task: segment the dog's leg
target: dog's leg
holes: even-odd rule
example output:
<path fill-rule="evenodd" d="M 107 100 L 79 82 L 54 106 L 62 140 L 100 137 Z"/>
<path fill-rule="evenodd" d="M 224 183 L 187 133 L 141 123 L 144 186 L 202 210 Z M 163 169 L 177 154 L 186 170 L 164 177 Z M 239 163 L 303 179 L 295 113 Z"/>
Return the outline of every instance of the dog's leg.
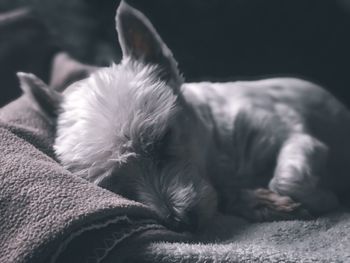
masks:
<path fill-rule="evenodd" d="M 269 221 L 282 220 L 303 219 L 307 219 L 311 217 L 310 214 L 297 203 L 287 196 L 282 196 L 266 188 L 259 188 L 257 189 L 243 189 L 238 192 L 236 199 L 228 202 L 224 212 L 230 214 L 239 215 L 251 221 Z"/>
<path fill-rule="evenodd" d="M 335 195 L 331 191 L 324 189 L 321 183 L 322 176 L 326 175 L 327 171 L 328 147 L 315 138 L 307 134 L 299 133 L 292 135 L 287 139 L 282 147 L 278 157 L 275 172 L 273 177 L 269 184 L 269 189 L 280 195 L 287 196 L 298 202 L 312 214 L 317 215 L 332 210 L 338 205 L 338 201 Z"/>
<path fill-rule="evenodd" d="M 290 136 L 284 143 L 278 156 L 274 175 L 269 184 L 269 189 L 262 188 L 256 189 L 243 189 L 237 192 L 235 196 L 232 200 L 228 200 L 224 208 L 224 212 L 240 215 L 248 219 L 255 221 L 270 221 L 277 220 L 306 219 L 311 218 L 311 215 L 318 215 L 332 210 L 337 207 L 338 203 L 337 197 L 331 191 L 324 188 L 321 184 L 321 179 L 326 173 L 328 154 L 328 147 L 315 138 L 309 135 L 301 133 L 297 133 Z"/>

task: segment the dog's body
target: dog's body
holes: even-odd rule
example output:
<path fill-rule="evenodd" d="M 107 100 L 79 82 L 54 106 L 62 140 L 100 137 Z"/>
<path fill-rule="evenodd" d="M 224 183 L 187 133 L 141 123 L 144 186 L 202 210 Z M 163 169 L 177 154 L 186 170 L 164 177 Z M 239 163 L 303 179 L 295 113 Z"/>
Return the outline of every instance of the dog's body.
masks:
<path fill-rule="evenodd" d="M 204 145 L 211 145 L 208 151 L 207 165 L 206 170 L 220 197 L 225 212 L 236 212 L 255 219 L 276 219 L 287 215 L 273 213 L 272 217 L 262 204 L 252 203 L 257 210 L 262 206 L 263 211 L 252 211 L 246 206 L 236 208 L 235 202 L 241 202 L 248 193 L 251 198 L 265 199 L 264 195 L 269 193 L 261 190 L 249 192 L 249 189 L 265 187 L 281 195 L 291 197 L 299 202 L 313 214 L 317 214 L 329 211 L 337 205 L 336 197 L 329 190 L 339 193 L 347 191 L 350 184 L 348 154 L 350 143 L 348 136 L 350 132 L 350 115 L 347 109 L 326 91 L 314 84 L 303 80 L 291 78 L 275 78 L 266 80 L 226 83 L 192 83 L 183 85 L 183 93 L 187 101 L 203 120 L 208 139 Z M 279 198 L 273 195 L 272 199 Z M 291 219 L 294 213 L 290 213 Z M 273 202 L 278 200 L 268 200 Z"/>
<path fill-rule="evenodd" d="M 350 189 L 348 153 L 350 148 L 350 115 L 346 108 L 327 92 L 316 85 L 306 81 L 290 78 L 279 78 L 245 82 L 219 83 L 183 83 L 172 55 L 147 19 L 141 13 L 122 2 L 117 15 L 117 27 L 124 58 L 120 64 L 99 70 L 86 79 L 75 83 L 66 90 L 61 98 L 48 100 L 60 102 L 60 109 L 57 122 L 57 136 L 54 147 L 59 160 L 69 170 L 101 186 L 150 206 L 165 224 L 178 230 L 193 229 L 206 223 L 217 209 L 227 213 L 239 214 L 254 220 L 267 220 L 301 218 L 330 211 L 338 205 L 336 194 Z M 20 76 L 23 86 L 29 85 L 24 76 Z"/>

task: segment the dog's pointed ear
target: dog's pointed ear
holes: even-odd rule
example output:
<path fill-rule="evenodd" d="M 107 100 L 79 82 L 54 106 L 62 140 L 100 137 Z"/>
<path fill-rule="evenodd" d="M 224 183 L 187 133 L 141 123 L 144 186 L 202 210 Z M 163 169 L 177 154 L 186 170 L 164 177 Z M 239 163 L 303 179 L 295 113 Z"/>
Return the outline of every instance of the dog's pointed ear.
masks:
<path fill-rule="evenodd" d="M 58 92 L 51 88 L 46 84 L 39 78 L 33 74 L 29 73 L 17 72 L 17 76 L 19 80 L 21 89 L 44 113 L 51 117 L 56 117 L 58 109 L 62 100 L 62 94 L 58 93 Z"/>
<path fill-rule="evenodd" d="M 123 57 L 128 57 L 134 60 L 159 66 L 160 70 L 160 77 L 168 81 L 175 81 L 175 83 L 182 84 L 182 78 L 177 67 L 177 63 L 173 57 L 172 53 L 162 40 L 148 19 L 139 11 L 129 5 L 122 0 L 117 11 L 116 19 L 116 23 L 119 41 L 123 53 Z"/>

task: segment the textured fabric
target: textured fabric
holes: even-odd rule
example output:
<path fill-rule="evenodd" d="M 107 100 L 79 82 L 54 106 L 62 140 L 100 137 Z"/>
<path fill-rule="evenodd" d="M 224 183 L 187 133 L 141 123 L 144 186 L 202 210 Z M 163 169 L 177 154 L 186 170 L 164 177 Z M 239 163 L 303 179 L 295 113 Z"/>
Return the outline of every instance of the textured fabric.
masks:
<path fill-rule="evenodd" d="M 143 239 L 157 240 L 162 236 L 166 240 L 176 236 L 166 230 L 155 222 L 153 214 L 146 208 L 137 203 L 125 199 L 113 193 L 96 186 L 66 171 L 55 161 L 52 149 L 53 130 L 47 121 L 36 112 L 26 97 L 23 97 L 0 110 L 0 262 L 100 262 L 111 250 L 118 251 L 119 245 L 129 238 L 135 238 L 142 233 L 139 242 Z M 120 256 L 124 253 L 119 251 Z"/>
<path fill-rule="evenodd" d="M 350 262 L 350 212 L 338 212 L 338 213 L 314 220 L 308 221 L 292 221 L 276 222 L 253 224 L 248 224 L 231 217 L 220 217 L 215 220 L 216 223 L 212 225 L 211 232 L 201 237 L 200 241 L 186 244 L 182 243 L 156 242 L 146 246 L 144 251 L 145 255 L 139 258 L 145 259 L 136 262 L 152 262 L 179 262 L 183 263 L 188 262 L 194 263 L 229 262 L 344 262 Z"/>

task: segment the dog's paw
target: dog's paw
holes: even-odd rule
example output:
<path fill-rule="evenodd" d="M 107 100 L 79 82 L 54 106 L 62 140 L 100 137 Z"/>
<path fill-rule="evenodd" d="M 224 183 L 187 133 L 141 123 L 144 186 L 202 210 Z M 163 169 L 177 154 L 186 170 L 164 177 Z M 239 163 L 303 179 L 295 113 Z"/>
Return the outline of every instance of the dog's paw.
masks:
<path fill-rule="evenodd" d="M 287 196 L 282 196 L 272 191 L 267 189 L 260 188 L 253 190 L 242 190 L 239 198 L 235 204 L 231 204 L 232 206 L 230 210 L 233 213 L 239 214 L 249 220 L 257 222 L 266 221 L 286 220 L 305 219 L 310 219 L 313 217 L 311 215 L 300 203 L 296 202 Z"/>
<path fill-rule="evenodd" d="M 280 212 L 291 212 L 295 210 L 301 206 L 301 204 L 294 201 L 289 197 L 287 196 L 282 196 L 272 191 L 267 189 L 260 188 L 255 190 L 256 203 L 256 207 L 259 208 L 260 206 L 265 207 L 267 207 L 273 210 Z"/>

